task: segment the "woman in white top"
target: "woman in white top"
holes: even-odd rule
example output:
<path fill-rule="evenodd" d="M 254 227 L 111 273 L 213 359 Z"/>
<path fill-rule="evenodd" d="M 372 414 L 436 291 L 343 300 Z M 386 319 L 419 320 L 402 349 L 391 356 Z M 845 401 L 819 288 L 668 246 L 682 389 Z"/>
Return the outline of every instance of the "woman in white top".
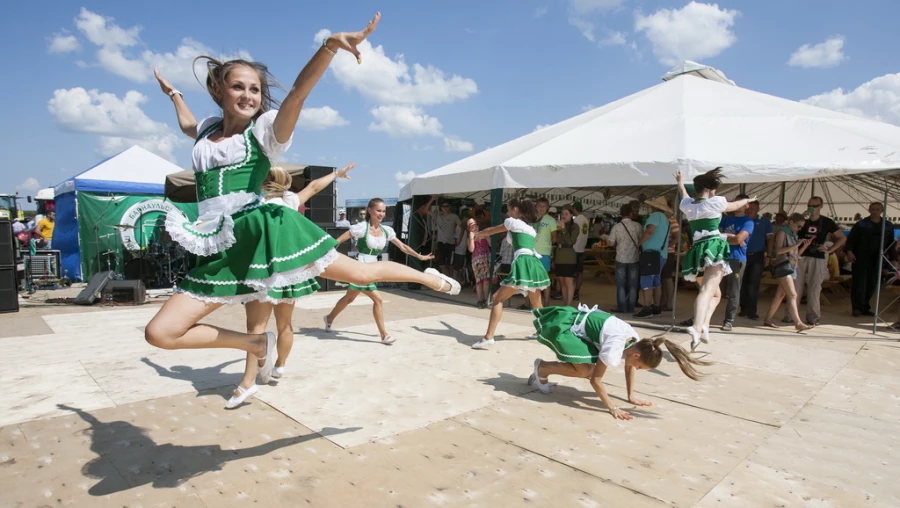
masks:
<path fill-rule="evenodd" d="M 421 261 L 425 261 L 435 258 L 431 255 L 422 255 L 398 239 L 393 229 L 382 223 L 386 213 L 386 205 L 383 199 L 375 198 L 370 200 L 366 208 L 368 220 L 354 225 L 337 239 L 340 244 L 352 238 L 357 240 L 358 261 L 362 263 L 371 263 L 378 262 L 380 253 L 386 248 L 388 241 L 394 245 L 407 255 L 415 257 Z M 333 324 L 338 315 L 362 293 L 373 301 L 373 315 L 381 337 L 382 344 L 389 345 L 394 343 L 395 339 L 387 333 L 384 322 L 383 299 L 374 282 L 364 285 L 348 284 L 349 288 L 346 293 L 336 304 L 330 313 L 323 317 L 326 332 L 330 331 Z"/>
<path fill-rule="evenodd" d="M 731 270 L 728 261 L 730 257 L 730 247 L 727 238 L 734 235 L 722 235 L 718 229 L 723 213 L 731 212 L 742 208 L 750 202 L 756 201 L 755 197 L 729 203 L 725 198 L 715 195 L 722 179 L 721 168 L 716 168 L 694 178 L 695 197 L 691 199 L 684 185 L 682 173 L 677 171 L 674 176 L 683 197 L 679 207 L 689 222 L 693 237 L 692 246 L 685 256 L 682 267 L 682 274 L 686 281 L 695 281 L 702 275 L 700 291 L 694 305 L 693 326 L 686 328 L 692 339 L 691 348 L 693 352 L 700 342 L 709 343 L 709 322 L 721 298 L 720 283 L 724 275 L 730 274 Z"/>
<path fill-rule="evenodd" d="M 313 293 L 319 289 L 319 285 L 314 278 L 303 284 L 274 288 L 264 299 L 247 302 L 245 306 L 247 326 L 247 333 L 252 334 L 264 334 L 273 311 L 270 304 L 274 304 L 277 333 L 276 346 L 277 358 L 270 376 L 261 376 L 261 382 L 266 385 L 271 378 L 278 379 L 284 375 L 286 360 L 292 349 L 293 341 L 292 317 L 295 299 Z M 342 169 L 312 181 L 302 189 L 299 194 L 291 191 L 292 177 L 284 168 L 273 166 L 261 187 L 265 203 L 277 204 L 295 210 L 338 178 L 351 179 L 346 175 L 356 164 L 352 163 Z M 259 370 L 256 356 L 248 353 L 243 378 L 225 405 L 228 410 L 234 408 L 259 391 L 255 382 Z"/>

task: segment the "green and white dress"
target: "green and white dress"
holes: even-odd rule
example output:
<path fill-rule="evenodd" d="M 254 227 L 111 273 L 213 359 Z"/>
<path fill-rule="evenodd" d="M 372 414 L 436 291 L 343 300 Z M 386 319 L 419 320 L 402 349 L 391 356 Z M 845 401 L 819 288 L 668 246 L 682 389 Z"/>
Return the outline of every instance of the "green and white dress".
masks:
<path fill-rule="evenodd" d="M 542 290 L 550 285 L 549 275 L 539 260 L 541 256 L 534 249 L 536 233 L 533 227 L 518 219 L 509 217 L 503 222 L 508 231 L 508 238 L 514 253 L 509 275 L 500 282 L 501 286 L 512 287 L 524 292 L 530 292 Z"/>
<path fill-rule="evenodd" d="M 719 224 L 727 206 L 727 200 L 723 197 L 715 196 L 709 199 L 701 198 L 686 198 L 681 201 L 680 208 L 689 222 L 690 228 L 693 233 L 693 242 L 691 248 L 685 255 L 682 268 L 682 274 L 686 281 L 695 281 L 698 275 L 702 275 L 704 269 L 710 266 L 721 265 L 726 276 L 732 272 L 728 261 L 730 257 L 730 247 L 724 237 L 719 231 Z"/>
<path fill-rule="evenodd" d="M 382 232 L 381 236 L 375 236 L 369 235 L 370 225 L 368 221 L 355 224 L 349 228 L 350 236 L 357 241 L 358 261 L 364 263 L 373 263 L 379 261 L 379 256 L 389 242 L 396 237 L 395 231 L 391 227 L 381 224 L 380 228 Z M 375 282 L 362 286 L 348 283 L 349 289 L 361 291 L 375 291 L 377 288 Z"/>
<path fill-rule="evenodd" d="M 277 111 L 267 111 L 242 132 L 215 144 L 206 137 L 221 127 L 222 118 L 206 118 L 198 126 L 198 137 L 192 152 L 192 162 L 195 173 L 199 218 L 191 223 L 180 211 L 170 212 L 166 220 L 166 228 L 172 238 L 188 251 L 199 256 L 196 265 L 178 285 L 178 290 L 202 301 L 218 303 L 240 303 L 259 300 L 277 303 L 314 293 L 318 286 L 313 279 L 337 258 L 336 240 L 295 210 L 279 204 L 265 202 L 260 190 L 273 160 L 286 151 L 291 142 L 279 143 L 275 138 L 273 126 Z"/>
<path fill-rule="evenodd" d="M 577 309 L 569 306 L 556 306 L 533 309 L 532 313 L 536 318 L 533 322 L 537 335 L 537 340 L 554 351 L 559 361 L 570 363 L 595 363 L 599 361 L 610 367 L 617 367 L 622 361 L 623 351 L 640 338 L 637 332 L 626 322 L 610 314 L 598 310 L 597 306 L 590 308 L 581 303 Z"/>

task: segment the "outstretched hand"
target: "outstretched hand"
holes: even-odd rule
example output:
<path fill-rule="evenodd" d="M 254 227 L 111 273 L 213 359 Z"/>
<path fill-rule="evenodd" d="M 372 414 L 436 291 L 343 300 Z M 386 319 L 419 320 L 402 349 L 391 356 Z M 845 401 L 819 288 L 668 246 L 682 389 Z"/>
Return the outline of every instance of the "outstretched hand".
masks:
<path fill-rule="evenodd" d="M 162 91 L 167 95 L 175 89 L 165 78 L 161 76 L 158 67 L 154 67 L 154 75 L 157 80 L 158 81 Z"/>
<path fill-rule="evenodd" d="M 346 179 L 348 180 L 352 179 L 346 174 L 355 167 L 355 162 L 351 163 L 340 170 L 337 171 L 336 178 Z"/>
<path fill-rule="evenodd" d="M 683 176 L 681 172 L 682 171 L 677 171 L 672 175 L 675 177 L 676 183 L 680 185 L 681 184 L 683 183 Z"/>
<path fill-rule="evenodd" d="M 334 42 L 339 48 L 352 53 L 356 58 L 358 63 L 361 63 L 361 56 L 357 48 L 357 46 L 371 34 L 377 28 L 381 15 L 379 11 L 361 32 L 343 32 L 334 34 L 329 37 L 329 41 Z"/>

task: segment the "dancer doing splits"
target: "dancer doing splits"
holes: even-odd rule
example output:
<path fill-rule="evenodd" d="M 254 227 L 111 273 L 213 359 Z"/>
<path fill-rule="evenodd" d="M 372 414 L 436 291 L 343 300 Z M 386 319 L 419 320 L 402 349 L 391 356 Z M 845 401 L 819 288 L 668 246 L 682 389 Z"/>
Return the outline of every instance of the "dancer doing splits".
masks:
<path fill-rule="evenodd" d="M 389 241 L 407 255 L 415 257 L 421 261 L 433 259 L 434 255 L 424 255 L 420 254 L 399 240 L 391 227 L 382 223 L 386 213 L 386 202 L 378 197 L 368 201 L 366 212 L 367 220 L 351 226 L 349 230 L 341 235 L 337 241 L 341 243 L 352 238 L 357 240 L 358 262 L 365 263 L 374 263 L 379 261 L 379 255 Z M 384 321 L 383 298 L 374 283 L 363 285 L 349 283 L 349 288 L 346 293 L 336 304 L 329 314 L 323 317 L 325 330 L 330 332 L 336 317 L 362 293 L 373 301 L 373 316 L 381 337 L 382 344 L 391 345 L 396 341 L 386 330 Z"/>
<path fill-rule="evenodd" d="M 238 59 L 222 63 L 208 57 L 206 87 L 213 101 L 222 109 L 222 116 L 196 122 L 181 94 L 156 72 L 161 88 L 174 102 L 181 131 L 196 140 L 192 153 L 200 217 L 192 223 L 180 213 L 169 213 L 165 228 L 176 241 L 200 259 L 145 329 L 146 341 L 162 349 L 235 348 L 259 357 L 262 378 L 269 377 L 274 367 L 275 333 L 248 334 L 204 324 L 198 322 L 225 303 L 266 301 L 270 291 L 301 291 L 315 276 L 361 284 L 377 281 L 416 282 L 436 290 L 458 295 L 459 283 L 434 271 L 423 273 L 395 263 L 361 264 L 334 251 L 337 241 L 293 209 L 262 201 L 259 191 L 273 160 L 287 150 L 304 102 L 338 51 L 349 51 L 361 62 L 357 46 L 376 29 L 381 14 L 377 14 L 361 32 L 336 33 L 328 37 L 299 74 L 278 111 L 270 89 L 274 82 L 263 64 Z"/>
<path fill-rule="evenodd" d="M 589 379 L 592 386 L 613 417 L 617 419 L 629 420 L 633 417 L 627 412 L 619 409 L 612 403 L 601 380 L 608 367 L 615 367 L 624 363 L 628 402 L 637 406 L 650 406 L 650 402 L 637 399 L 633 396 L 635 370 L 654 369 L 661 363 L 663 355 L 661 346 L 665 346 L 684 374 L 695 381 L 702 377 L 693 365 L 708 365 L 712 363 L 696 359 L 678 345 L 661 337 L 646 339 L 641 339 L 635 330 L 624 321 L 610 314 L 580 304 L 578 309 L 567 306 L 556 306 L 533 310 L 537 340 L 554 351 L 559 362 L 545 361 L 539 358 L 534 360 L 534 370 L 528 380 L 529 385 L 535 384 L 544 393 L 549 393 L 548 376 L 553 375 Z"/>
<path fill-rule="evenodd" d="M 549 276 L 540 261 L 540 256 L 534 249 L 536 232 L 530 224 L 537 222 L 537 213 L 535 203 L 527 199 L 513 199 L 508 204 L 508 217 L 503 224 L 486 229 L 475 234 L 474 239 L 485 238 L 498 233 L 507 233 L 514 252 L 514 256 L 509 275 L 501 281 L 501 288 L 493 295 L 488 328 L 483 338 L 471 346 L 474 349 L 485 349 L 494 344 L 494 335 L 503 313 L 503 303 L 518 292 L 525 292 L 532 308 L 537 309 L 542 307 L 541 291 L 550 285 Z"/>
<path fill-rule="evenodd" d="M 720 283 L 724 275 L 730 274 L 730 247 L 726 239 L 728 235 L 723 235 L 718 229 L 723 213 L 731 212 L 742 208 L 751 202 L 756 201 L 755 197 L 729 202 L 723 197 L 715 195 L 722 179 L 721 168 L 716 168 L 694 178 L 695 197 L 691 199 L 684 185 L 682 173 L 677 171 L 674 175 L 680 191 L 684 197 L 680 204 L 680 209 L 688 220 L 693 236 L 692 246 L 683 259 L 682 274 L 686 281 L 694 281 L 702 276 L 700 291 L 694 303 L 693 325 L 686 328 L 692 339 L 691 350 L 695 350 L 700 342 L 709 343 L 709 322 L 721 298 Z"/>

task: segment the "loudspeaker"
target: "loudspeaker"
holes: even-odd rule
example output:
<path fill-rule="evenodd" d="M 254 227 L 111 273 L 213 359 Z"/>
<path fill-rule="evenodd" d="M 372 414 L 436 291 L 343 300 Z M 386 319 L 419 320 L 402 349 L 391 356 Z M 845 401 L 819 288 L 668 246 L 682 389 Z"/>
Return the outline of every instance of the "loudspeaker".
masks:
<path fill-rule="evenodd" d="M 102 291 L 101 301 L 110 301 L 118 303 L 132 303 L 137 304 L 146 302 L 146 290 L 142 281 L 138 280 L 111 280 L 105 286 Z"/>
<path fill-rule="evenodd" d="M 327 223 L 331 224 L 335 219 L 335 196 L 334 181 L 318 193 L 310 198 L 306 204 L 305 216 L 313 222 L 320 223 Z M 308 166 L 304 171 L 304 177 L 306 178 L 307 184 L 312 181 L 330 174 L 334 172 L 335 168 L 331 167 L 313 166 Z"/>
<path fill-rule="evenodd" d="M 11 223 L 9 220 L 4 219 L 0 221 L 0 266 L 8 266 L 15 265 L 15 261 L 16 257 L 15 252 L 15 246 Z"/>
<path fill-rule="evenodd" d="M 11 267 L 4 267 L 0 268 L 0 313 L 19 312 L 18 297 L 18 280 L 16 268 L 13 266 Z"/>
<path fill-rule="evenodd" d="M 109 282 L 118 276 L 112 271 L 105 271 L 94 274 L 85 288 L 74 300 L 73 303 L 79 305 L 92 305 L 99 297 L 103 289 Z"/>
<path fill-rule="evenodd" d="M 334 225 L 334 209 L 332 208 L 327 209 L 317 208 L 307 208 L 305 212 L 306 217 L 311 221 L 318 224 L 323 224 Z"/>
<path fill-rule="evenodd" d="M 346 286 L 342 287 L 337 286 L 335 281 L 329 279 L 325 279 L 320 277 L 315 277 L 320 286 L 322 291 L 342 290 L 347 288 Z M 348 228 L 339 228 L 328 226 L 324 226 L 320 225 L 329 235 L 336 239 L 341 236 L 344 232 L 348 231 Z M 350 242 L 348 241 L 341 244 L 336 247 L 336 251 L 342 254 L 347 255 L 350 249 Z"/>

